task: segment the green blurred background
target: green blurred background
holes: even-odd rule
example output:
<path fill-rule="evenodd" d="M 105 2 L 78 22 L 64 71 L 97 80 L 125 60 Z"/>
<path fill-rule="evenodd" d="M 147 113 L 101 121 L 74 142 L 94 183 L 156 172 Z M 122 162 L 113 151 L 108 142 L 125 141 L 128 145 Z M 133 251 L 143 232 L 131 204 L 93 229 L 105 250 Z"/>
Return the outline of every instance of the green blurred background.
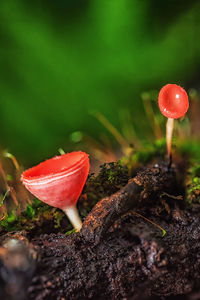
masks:
<path fill-rule="evenodd" d="M 120 121 L 119 112 L 127 108 L 140 135 L 149 126 L 144 117 L 142 102 L 140 96 L 142 91 L 157 89 L 168 82 L 180 84 L 186 88 L 192 87 L 199 88 L 200 46 L 200 1 L 173 0 L 175 1 L 137 0 L 38 0 L 33 1 L 21 0 L 0 0 L 0 71 L 0 146 L 7 149 L 17 156 L 20 161 L 27 166 L 56 154 L 59 147 L 69 150 L 73 150 L 73 146 L 70 140 L 70 134 L 75 131 L 82 131 L 98 140 L 99 132 L 106 130 L 90 113 L 94 111 L 100 112 L 114 125 L 120 129 Z"/>

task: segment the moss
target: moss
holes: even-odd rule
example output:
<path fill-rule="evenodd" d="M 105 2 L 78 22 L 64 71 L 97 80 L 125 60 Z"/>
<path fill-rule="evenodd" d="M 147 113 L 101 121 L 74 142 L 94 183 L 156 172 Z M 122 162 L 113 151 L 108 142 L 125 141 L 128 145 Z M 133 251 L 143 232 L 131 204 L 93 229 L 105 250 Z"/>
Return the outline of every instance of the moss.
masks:
<path fill-rule="evenodd" d="M 54 220 L 55 224 L 54 227 L 56 228 L 60 228 L 61 226 L 61 222 L 64 216 L 64 214 L 61 214 L 59 210 L 57 210 L 54 214 Z"/>
<path fill-rule="evenodd" d="M 177 141 L 176 146 L 176 150 L 181 156 L 185 156 L 190 157 L 193 161 L 196 160 L 200 160 L 200 145 L 199 141 L 193 140 L 180 140 L 182 141 Z"/>
<path fill-rule="evenodd" d="M 125 185 L 128 181 L 129 177 L 128 172 L 128 168 L 119 162 L 108 163 L 100 166 L 100 170 L 98 175 L 90 174 L 90 175 L 85 186 L 81 197 L 78 204 L 79 209 L 81 212 L 81 217 L 85 217 L 94 205 L 102 198 L 110 195 L 114 193 Z"/>
<path fill-rule="evenodd" d="M 66 232 L 65 234 L 68 235 L 72 234 L 76 232 L 75 228 L 73 228 L 73 229 Z"/>
<path fill-rule="evenodd" d="M 9 213 L 6 216 L 0 223 L 0 230 L 3 231 L 8 231 L 25 230 L 29 231 L 31 230 L 36 226 L 43 226 L 44 223 L 48 220 L 50 220 L 56 229 L 61 227 L 61 222 L 65 214 L 61 211 L 49 206 L 37 199 L 34 199 L 32 204 L 27 205 L 25 210 L 21 212 L 19 211 L 19 207 L 15 209 L 14 209 Z"/>
<path fill-rule="evenodd" d="M 28 204 L 25 211 L 23 213 L 24 217 L 28 219 L 28 220 L 32 220 L 30 219 L 34 218 L 35 214 L 36 214 L 36 210 L 34 209 L 32 205 Z"/>
<path fill-rule="evenodd" d="M 133 169 L 145 164 L 149 163 L 151 161 L 156 158 L 157 160 L 162 159 L 164 159 L 166 152 L 166 144 L 165 139 L 158 139 L 160 140 L 156 140 L 154 143 L 148 144 L 150 143 L 145 143 L 141 149 L 134 152 L 132 155 L 123 157 L 120 161 L 122 165 L 126 165 L 128 169 L 130 174 L 132 173 Z"/>
<path fill-rule="evenodd" d="M 186 180 L 186 199 L 189 204 L 196 203 L 200 203 L 200 163 L 196 162 L 193 162 L 188 170 L 188 172 Z"/>

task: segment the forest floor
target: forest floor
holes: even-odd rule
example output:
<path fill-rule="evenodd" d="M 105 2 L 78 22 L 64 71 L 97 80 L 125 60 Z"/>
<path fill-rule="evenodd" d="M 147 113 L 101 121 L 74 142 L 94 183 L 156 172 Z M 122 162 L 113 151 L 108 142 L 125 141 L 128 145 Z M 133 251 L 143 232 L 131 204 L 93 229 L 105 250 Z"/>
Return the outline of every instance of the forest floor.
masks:
<path fill-rule="evenodd" d="M 83 228 L 79 233 L 75 233 L 64 214 L 55 208 L 51 208 L 38 200 L 34 200 L 32 204 L 28 204 L 25 210 L 19 215 L 11 213 L 1 221 L 0 252 L 0 299 L 13 300 L 32 299 L 36 300 L 51 299 L 164 299 L 200 299 L 200 205 L 199 201 L 200 187 L 200 165 L 192 164 L 183 156 L 175 157 L 171 168 L 168 168 L 162 156 L 147 157 L 139 156 L 140 163 L 133 166 L 131 158 L 118 162 L 103 165 L 98 175 L 90 174 L 78 203 L 78 207 L 83 221 Z"/>

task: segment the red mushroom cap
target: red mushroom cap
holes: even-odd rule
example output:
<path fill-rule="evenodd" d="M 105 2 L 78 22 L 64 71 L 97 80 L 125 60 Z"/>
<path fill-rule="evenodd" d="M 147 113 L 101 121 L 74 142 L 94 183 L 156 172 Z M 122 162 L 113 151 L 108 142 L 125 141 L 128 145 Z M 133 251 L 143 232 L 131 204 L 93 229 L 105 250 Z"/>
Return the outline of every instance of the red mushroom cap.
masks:
<path fill-rule="evenodd" d="M 189 105 L 188 97 L 186 91 L 181 87 L 175 84 L 168 84 L 161 88 L 159 95 L 158 100 L 159 107 L 162 114 L 168 118 L 171 118 L 176 119 L 184 116 L 188 109 Z"/>
<path fill-rule="evenodd" d="M 21 179 L 23 183 L 30 192 L 39 199 L 44 202 L 52 206 L 62 209 L 75 205 L 81 193 L 89 172 L 89 161 L 88 154 L 80 151 L 78 152 L 73 152 L 51 158 L 23 172 Z"/>

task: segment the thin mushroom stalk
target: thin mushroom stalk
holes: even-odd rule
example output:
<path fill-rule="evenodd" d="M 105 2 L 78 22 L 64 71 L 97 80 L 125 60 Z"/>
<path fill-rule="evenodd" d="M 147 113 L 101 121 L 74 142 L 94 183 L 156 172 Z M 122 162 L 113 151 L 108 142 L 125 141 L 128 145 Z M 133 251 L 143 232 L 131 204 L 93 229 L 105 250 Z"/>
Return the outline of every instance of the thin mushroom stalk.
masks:
<path fill-rule="evenodd" d="M 171 166 L 172 158 L 171 150 L 172 140 L 173 133 L 174 127 L 174 119 L 172 118 L 168 118 L 166 125 L 166 139 L 167 149 L 168 163 L 169 167 Z"/>
<path fill-rule="evenodd" d="M 82 225 L 82 221 L 80 217 L 77 209 L 76 204 L 81 193 L 89 172 L 89 161 L 88 154 L 80 151 L 78 152 L 73 152 L 69 153 L 59 156 L 54 157 L 41 163 L 36 166 L 24 171 L 21 178 L 23 183 L 30 192 L 39 199 L 44 202 L 54 207 L 60 208 L 66 214 L 76 231 L 80 231 Z"/>
<path fill-rule="evenodd" d="M 65 213 L 73 226 L 74 227 L 76 231 L 80 231 L 82 227 L 82 223 L 83 224 L 76 206 L 70 206 L 72 207 L 67 207 L 62 209 L 64 213 Z"/>

